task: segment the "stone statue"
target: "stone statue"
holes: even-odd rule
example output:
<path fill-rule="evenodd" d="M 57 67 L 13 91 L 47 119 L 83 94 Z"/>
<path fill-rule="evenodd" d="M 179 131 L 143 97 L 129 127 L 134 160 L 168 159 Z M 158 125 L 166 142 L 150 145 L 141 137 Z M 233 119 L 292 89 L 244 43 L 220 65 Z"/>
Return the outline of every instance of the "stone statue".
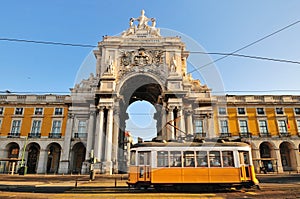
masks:
<path fill-rule="evenodd" d="M 137 18 L 130 18 L 134 21 L 138 21 L 139 23 L 137 27 L 139 29 L 145 29 L 149 28 L 148 24 L 148 20 L 149 21 L 151 20 L 145 16 L 145 12 L 143 9 L 141 12 L 141 16 L 140 16 Z"/>
<path fill-rule="evenodd" d="M 171 70 L 171 72 L 176 72 L 177 68 L 177 62 L 175 58 L 175 56 L 173 56 L 171 60 L 170 66 Z"/>
<path fill-rule="evenodd" d="M 107 70 L 108 73 L 113 73 L 114 71 L 114 65 L 113 61 L 109 55 L 108 65 Z"/>

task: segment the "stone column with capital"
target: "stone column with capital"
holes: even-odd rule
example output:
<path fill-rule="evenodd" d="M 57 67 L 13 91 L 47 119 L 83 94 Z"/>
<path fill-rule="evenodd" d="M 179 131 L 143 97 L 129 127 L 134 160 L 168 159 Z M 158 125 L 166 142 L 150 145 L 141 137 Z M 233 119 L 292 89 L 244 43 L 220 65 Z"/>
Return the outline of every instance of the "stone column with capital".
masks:
<path fill-rule="evenodd" d="M 119 146 L 118 142 L 119 136 L 119 130 L 120 124 L 119 120 L 120 120 L 119 116 L 119 112 L 120 112 L 118 108 L 115 108 L 113 114 L 113 144 L 112 153 L 113 169 L 113 173 L 117 173 L 118 169 L 118 154 Z"/>
<path fill-rule="evenodd" d="M 86 155 L 85 159 L 88 160 L 90 157 L 90 153 L 93 148 L 94 150 L 94 145 L 93 141 L 95 136 L 95 124 L 96 114 L 95 110 L 91 110 L 89 117 L 88 124 L 87 141 Z"/>
<path fill-rule="evenodd" d="M 70 157 L 71 147 L 70 149 L 72 135 L 73 135 L 74 116 L 72 113 L 69 113 L 67 123 L 66 130 L 64 138 L 64 144 L 63 142 L 62 152 L 60 160 L 59 169 L 59 173 L 65 174 L 70 172 Z"/>
<path fill-rule="evenodd" d="M 208 138 L 212 138 L 216 137 L 216 133 L 214 129 L 214 121 L 212 116 L 210 115 L 209 115 L 206 117 L 205 118 L 207 122 L 207 126 L 205 130 L 207 132 L 207 136 Z"/>
<path fill-rule="evenodd" d="M 168 119 L 167 123 L 169 123 L 170 125 L 167 124 L 166 129 L 167 127 L 167 140 L 171 140 L 175 139 L 174 123 L 174 118 L 173 107 L 169 107 L 168 110 Z"/>
<path fill-rule="evenodd" d="M 106 130 L 107 128 L 106 135 L 106 158 L 105 156 L 106 171 L 105 171 L 106 173 L 111 175 L 112 173 L 112 146 L 113 138 L 112 140 L 113 134 L 113 109 L 111 106 L 108 110 L 107 119 L 107 125 Z"/>
<path fill-rule="evenodd" d="M 193 113 L 190 109 L 187 113 L 187 135 L 194 135 L 194 131 L 193 118 Z"/>
<path fill-rule="evenodd" d="M 98 163 L 99 162 L 102 160 L 102 147 L 103 135 L 104 117 L 104 107 L 99 107 L 98 121 L 97 122 L 98 130 L 95 135 L 94 143 L 94 147 L 95 157 Z"/>
<path fill-rule="evenodd" d="M 182 107 L 178 110 L 179 124 L 179 130 L 180 128 L 179 135 L 181 137 L 186 137 L 186 133 L 185 122 L 185 117 L 184 112 L 182 108 Z"/>

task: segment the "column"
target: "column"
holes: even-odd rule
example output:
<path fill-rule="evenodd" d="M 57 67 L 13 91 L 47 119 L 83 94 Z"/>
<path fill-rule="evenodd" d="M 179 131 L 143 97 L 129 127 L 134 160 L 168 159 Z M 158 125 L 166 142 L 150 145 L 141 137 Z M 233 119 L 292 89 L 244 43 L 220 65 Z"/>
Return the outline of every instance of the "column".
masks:
<path fill-rule="evenodd" d="M 189 111 L 187 117 L 187 135 L 194 135 L 194 128 L 193 124 L 192 111 Z"/>
<path fill-rule="evenodd" d="M 278 173 L 283 173 L 283 169 L 282 165 L 280 152 L 279 148 L 275 148 L 274 150 L 275 154 L 275 158 L 277 159 L 277 165 Z M 276 168 L 276 165 L 272 165 L 275 166 Z"/>
<path fill-rule="evenodd" d="M 70 155 L 71 147 L 70 149 L 71 139 L 73 135 L 74 116 L 74 115 L 70 113 L 69 112 L 67 123 L 66 130 L 64 138 L 64 142 L 63 144 L 61 158 L 59 166 L 59 171 L 57 172 L 64 174 L 69 173 L 70 161 Z"/>
<path fill-rule="evenodd" d="M 180 129 L 179 133 L 180 137 L 186 137 L 187 131 L 186 133 L 185 124 L 185 117 L 183 109 L 182 111 L 182 106 L 178 111 L 179 116 L 177 117 L 180 117 L 179 120 L 180 118 L 179 123 L 179 129 Z"/>
<path fill-rule="evenodd" d="M 216 134 L 214 130 L 214 124 L 213 117 L 211 115 L 207 115 L 206 119 L 207 121 L 207 137 L 210 138 L 216 137 Z"/>
<path fill-rule="evenodd" d="M 100 107 L 99 110 L 98 129 L 98 131 L 96 133 L 94 143 L 94 148 L 96 161 L 99 162 L 102 160 L 102 144 L 103 132 L 104 116 L 104 107 Z"/>
<path fill-rule="evenodd" d="M 168 132 L 167 135 L 168 135 L 167 138 L 168 140 L 172 140 L 175 139 L 174 124 L 174 117 L 173 108 L 168 108 L 168 119 L 167 123 L 171 124 L 169 125 L 167 124 L 166 128 L 168 129 L 167 132 Z"/>
<path fill-rule="evenodd" d="M 93 110 L 90 112 L 88 124 L 87 140 L 86 155 L 85 159 L 88 160 L 90 159 L 90 153 L 93 148 L 94 150 L 93 142 L 95 135 L 95 120 L 96 114 L 95 110 Z"/>
<path fill-rule="evenodd" d="M 113 164 L 114 162 L 113 169 L 113 173 L 117 173 L 118 171 L 118 155 L 119 145 L 118 141 L 119 137 L 119 109 L 115 109 L 113 115 L 114 115 L 113 122 L 113 158 Z"/>
<path fill-rule="evenodd" d="M 162 119 L 161 126 L 162 124 L 161 129 L 161 131 L 162 135 L 161 135 L 163 140 L 168 140 L 167 131 L 168 133 L 168 127 L 166 123 L 167 123 L 167 112 L 165 108 L 162 108 L 162 117 L 161 121 Z"/>
<path fill-rule="evenodd" d="M 112 175 L 112 146 L 113 124 L 113 109 L 111 106 L 108 111 L 107 124 L 106 141 L 106 173 Z"/>

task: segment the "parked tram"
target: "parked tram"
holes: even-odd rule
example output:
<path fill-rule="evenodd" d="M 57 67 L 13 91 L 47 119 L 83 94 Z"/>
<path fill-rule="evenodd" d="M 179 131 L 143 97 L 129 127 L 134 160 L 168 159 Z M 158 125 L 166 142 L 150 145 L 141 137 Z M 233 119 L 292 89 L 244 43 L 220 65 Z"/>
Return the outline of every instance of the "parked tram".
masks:
<path fill-rule="evenodd" d="M 162 189 L 168 187 L 174 187 L 178 188 L 185 187 L 194 187 L 198 188 L 209 187 L 250 187 L 256 185 L 258 186 L 258 181 L 255 174 L 251 154 L 251 149 L 248 144 L 240 142 L 222 142 L 224 143 L 210 142 L 203 143 L 195 142 L 187 142 L 183 143 L 177 142 L 170 142 L 166 143 L 160 142 L 142 142 L 134 145 L 131 149 L 129 173 L 127 184 L 131 187 L 138 188 L 144 188 L 153 187 L 157 189 Z"/>

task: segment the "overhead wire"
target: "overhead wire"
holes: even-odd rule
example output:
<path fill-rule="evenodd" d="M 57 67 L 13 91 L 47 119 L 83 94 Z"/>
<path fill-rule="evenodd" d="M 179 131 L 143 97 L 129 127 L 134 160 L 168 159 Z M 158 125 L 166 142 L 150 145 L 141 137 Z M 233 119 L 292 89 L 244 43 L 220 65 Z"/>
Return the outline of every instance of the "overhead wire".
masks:
<path fill-rule="evenodd" d="M 227 57 L 232 55 L 251 46 L 268 38 L 278 33 L 295 25 L 299 23 L 300 21 L 299 19 L 298 21 L 297 21 L 286 26 L 261 38 L 253 42 L 230 53 L 224 56 L 206 64 L 202 66 L 198 67 L 191 71 L 186 74 L 188 74 L 192 73 L 200 69 L 202 69 L 206 67 L 223 59 L 227 58 Z"/>

